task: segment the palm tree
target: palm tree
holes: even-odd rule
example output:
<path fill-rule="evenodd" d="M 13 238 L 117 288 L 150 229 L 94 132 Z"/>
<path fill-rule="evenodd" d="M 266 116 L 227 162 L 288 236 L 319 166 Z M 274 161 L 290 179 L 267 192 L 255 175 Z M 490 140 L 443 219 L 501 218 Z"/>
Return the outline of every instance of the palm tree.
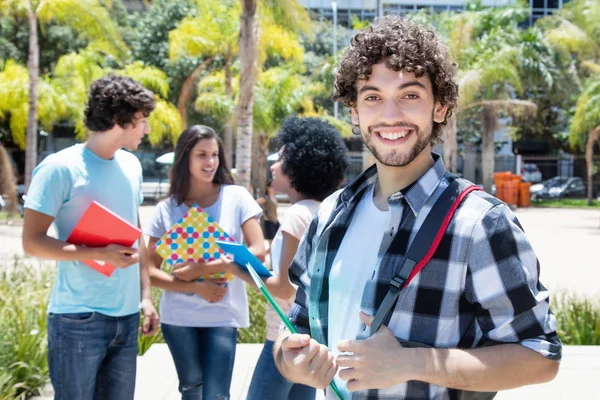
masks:
<path fill-rule="evenodd" d="M 573 73 L 581 91 L 575 106 L 576 110 L 571 122 L 569 132 L 569 140 L 573 149 L 585 149 L 586 169 L 587 167 L 588 204 L 592 204 L 593 194 L 593 151 L 595 143 L 600 140 L 600 31 L 598 27 L 598 21 L 600 17 L 600 10 L 598 6 L 598 1 L 578 0 L 568 4 L 560 15 L 554 16 L 547 21 L 546 37 L 555 47 L 558 52 L 573 65 L 571 60 L 576 60 L 576 64 L 573 69 Z"/>
<path fill-rule="evenodd" d="M 97 0 L 63 0 L 59 1 L 45 0 L 0 0 L 0 13 L 9 15 L 26 13 L 29 27 L 29 40 L 28 67 L 29 81 L 27 119 L 25 176 L 25 185 L 27 189 L 31 180 L 32 173 L 37 163 L 37 131 L 38 115 L 37 111 L 38 97 L 39 64 L 38 23 L 43 27 L 47 23 L 51 21 L 57 21 L 71 26 L 91 41 L 96 48 L 101 49 L 118 58 L 126 52 L 126 47 L 120 36 L 118 29 L 111 19 L 107 9 Z"/>
<path fill-rule="evenodd" d="M 204 59 L 203 63 L 196 68 L 184 83 L 179 99 L 178 107 L 184 121 L 186 117 L 186 107 L 193 93 L 193 87 L 198 75 L 212 64 L 215 57 L 220 57 L 224 60 L 222 68 L 224 74 L 217 75 L 224 79 L 225 96 L 228 102 L 237 100 L 237 106 L 224 121 L 224 132 L 225 152 L 231 162 L 233 137 L 233 126 L 237 123 L 238 127 L 236 161 L 238 183 L 248 187 L 251 162 L 253 91 L 256 75 L 267 58 L 275 54 L 284 61 L 302 57 L 302 47 L 294 34 L 299 30 L 308 28 L 309 20 L 305 10 L 294 1 L 290 0 L 261 3 L 263 12 L 259 22 L 257 18 L 257 3 L 253 1 L 246 1 L 229 0 L 221 2 L 213 0 L 198 1 L 198 12 L 195 18 L 187 18 L 174 30 L 169 33 L 170 57 L 173 61 L 182 56 L 190 56 Z M 242 82 L 236 94 L 233 89 L 234 63 L 236 55 L 240 61 L 239 74 Z M 214 80 L 216 75 L 209 79 Z"/>
<path fill-rule="evenodd" d="M 211 64 L 215 56 L 222 56 L 224 61 L 222 68 L 224 72 L 225 90 L 228 96 L 232 97 L 232 68 L 234 57 L 238 51 L 238 41 L 240 9 L 240 4 L 235 0 L 218 1 L 208 0 L 198 2 L 197 9 L 197 16 L 184 19 L 177 27 L 169 33 L 169 47 L 170 59 L 174 60 L 182 56 L 189 56 L 205 59 L 202 63 L 196 67 L 184 83 L 179 96 L 178 109 L 185 127 L 187 123 L 187 106 L 192 97 L 197 76 Z M 230 119 L 224 122 L 224 140 L 225 154 L 229 165 L 232 165 L 231 161 L 233 136 L 232 123 L 234 122 Z"/>
<path fill-rule="evenodd" d="M 593 183 L 592 179 L 594 171 L 593 164 L 593 151 L 595 143 L 600 141 L 600 75 L 595 75 L 585 85 L 585 89 L 577 102 L 576 111 L 571 121 L 570 132 L 570 142 L 573 148 L 585 148 L 585 152 L 587 175 L 587 184 L 588 188 L 587 195 L 589 205 L 592 205 L 593 195 Z"/>
<path fill-rule="evenodd" d="M 250 183 L 251 153 L 252 155 L 253 94 L 257 68 L 258 26 L 256 19 L 257 15 L 257 0 L 241 0 L 242 8 L 242 14 L 240 18 L 239 55 L 240 63 L 240 91 L 237 108 L 238 118 L 238 127 L 236 147 L 236 175 L 237 183 L 248 188 Z M 267 0 L 262 3 L 262 9 L 265 16 L 270 15 L 277 24 L 293 31 L 303 31 L 308 34 L 309 20 L 307 11 L 294 0 Z"/>
<path fill-rule="evenodd" d="M 15 173 L 7 151 L 4 146 L 0 142 L 0 195 L 6 199 L 9 206 L 8 211 L 9 216 L 18 212 L 17 202 L 16 179 Z"/>

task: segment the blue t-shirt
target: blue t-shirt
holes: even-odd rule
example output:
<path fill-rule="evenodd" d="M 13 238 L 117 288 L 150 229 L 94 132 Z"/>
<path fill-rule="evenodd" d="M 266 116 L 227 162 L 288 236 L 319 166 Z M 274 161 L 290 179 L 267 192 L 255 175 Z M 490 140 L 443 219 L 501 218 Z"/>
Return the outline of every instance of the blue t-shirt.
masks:
<path fill-rule="evenodd" d="M 77 144 L 47 157 L 35 169 L 30 187 L 28 191 L 25 207 L 54 217 L 54 226 L 59 240 L 65 241 L 92 201 L 96 201 L 136 226 L 138 225 L 138 208 L 144 198 L 141 191 L 142 173 L 141 165 L 136 156 L 123 150 L 117 151 L 111 160 L 103 159 L 81 144 Z M 48 307 L 49 313 L 72 313 L 96 311 L 111 316 L 124 316 L 139 312 L 140 294 L 139 264 L 135 264 L 123 269 L 117 268 L 110 277 L 106 277 L 80 261 L 58 261 L 58 271 Z"/>

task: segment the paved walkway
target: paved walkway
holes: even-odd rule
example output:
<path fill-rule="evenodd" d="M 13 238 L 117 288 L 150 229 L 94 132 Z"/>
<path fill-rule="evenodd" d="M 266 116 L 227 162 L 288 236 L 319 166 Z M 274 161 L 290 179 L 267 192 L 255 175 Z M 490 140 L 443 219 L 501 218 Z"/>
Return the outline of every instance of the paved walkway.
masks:
<path fill-rule="evenodd" d="M 565 346 L 562 363 L 557 377 L 549 383 L 524 387 L 499 393 L 496 398 L 500 400 L 527 400 L 534 399 L 555 400 L 600 399 L 596 381 L 600 375 L 600 346 Z M 138 359 L 138 370 L 135 400 L 179 400 L 181 396 L 177 388 L 178 382 L 174 366 L 166 344 L 154 344 L 144 356 Z M 237 346 L 236 358 L 231 389 L 231 400 L 244 400 L 253 374 L 254 366 L 262 348 L 262 344 L 245 344 Z M 318 391 L 317 400 L 323 400 L 322 392 Z M 278 399 L 264 399 L 268 400 L 280 400 Z"/>

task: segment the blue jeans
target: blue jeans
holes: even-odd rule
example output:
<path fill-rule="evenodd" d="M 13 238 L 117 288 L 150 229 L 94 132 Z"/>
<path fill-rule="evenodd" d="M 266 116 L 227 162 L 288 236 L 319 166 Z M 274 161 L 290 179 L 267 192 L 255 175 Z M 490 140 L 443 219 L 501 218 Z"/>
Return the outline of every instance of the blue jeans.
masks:
<path fill-rule="evenodd" d="M 179 389 L 183 400 L 193 399 L 216 400 L 228 400 L 230 396 L 230 388 L 235 358 L 237 335 L 237 328 L 223 327 L 201 328 L 170 325 L 162 323 L 161 325 L 163 336 L 169 348 L 173 358 L 179 379 Z"/>
<path fill-rule="evenodd" d="M 97 312 L 69 314 L 48 314 L 48 360 L 50 376 L 55 392 L 55 400 L 133 400 L 135 385 L 138 342 L 138 329 L 140 316 L 138 313 L 122 317 L 110 317 Z"/>
<path fill-rule="evenodd" d="M 266 399 L 291 400 L 314 400 L 316 395 L 316 389 L 312 387 L 300 384 L 293 383 L 285 379 L 280 373 L 275 364 L 273 356 L 273 349 L 274 341 L 266 340 L 256 365 L 246 400 L 262 400 Z"/>

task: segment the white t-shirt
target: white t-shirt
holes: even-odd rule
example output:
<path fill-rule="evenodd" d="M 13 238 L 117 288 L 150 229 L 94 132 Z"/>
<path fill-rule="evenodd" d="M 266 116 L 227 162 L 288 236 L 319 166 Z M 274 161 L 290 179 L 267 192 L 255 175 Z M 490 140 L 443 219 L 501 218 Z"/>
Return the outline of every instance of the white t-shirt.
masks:
<path fill-rule="evenodd" d="M 334 355 L 338 355 L 337 344 L 341 339 L 354 339 L 364 328 L 359 318 L 361 303 L 365 282 L 376 276 L 378 260 L 378 253 L 390 212 L 378 210 L 373 201 L 373 188 L 361 200 L 351 223 L 345 235 L 332 265 L 329 277 L 329 320 L 328 339 L 329 349 Z M 339 389 L 346 392 L 346 381 L 341 380 L 337 373 L 334 379 Z M 335 399 L 334 395 L 327 389 L 327 399 Z"/>
<path fill-rule="evenodd" d="M 249 315 L 247 299 L 244 282 L 235 276 L 228 286 L 227 295 L 219 302 L 211 303 L 199 295 L 169 291 L 164 291 L 160 303 L 161 322 L 172 325 L 196 327 L 230 327 L 243 328 L 249 326 Z M 220 194 L 216 202 L 212 205 L 203 209 L 217 222 L 220 227 L 238 242 L 243 243 L 243 235 L 241 227 L 248 219 L 260 217 L 262 209 L 245 188 L 234 185 L 222 185 Z M 144 233 L 156 238 L 161 238 L 190 208 L 184 204 L 178 205 L 175 199 L 171 197 L 162 201 L 157 206 L 154 214 Z"/>
<path fill-rule="evenodd" d="M 285 217 L 271 244 L 271 258 L 273 269 L 275 275 L 279 274 L 283 241 L 283 231 L 300 240 L 304 234 L 320 204 L 318 201 L 308 199 L 295 202 L 286 212 Z M 269 306 L 267 306 L 265 316 L 267 328 L 267 340 L 276 340 L 278 336 L 281 321 L 275 311 Z M 275 297 L 276 303 L 281 307 L 284 313 L 288 313 L 294 300 L 285 301 Z"/>

